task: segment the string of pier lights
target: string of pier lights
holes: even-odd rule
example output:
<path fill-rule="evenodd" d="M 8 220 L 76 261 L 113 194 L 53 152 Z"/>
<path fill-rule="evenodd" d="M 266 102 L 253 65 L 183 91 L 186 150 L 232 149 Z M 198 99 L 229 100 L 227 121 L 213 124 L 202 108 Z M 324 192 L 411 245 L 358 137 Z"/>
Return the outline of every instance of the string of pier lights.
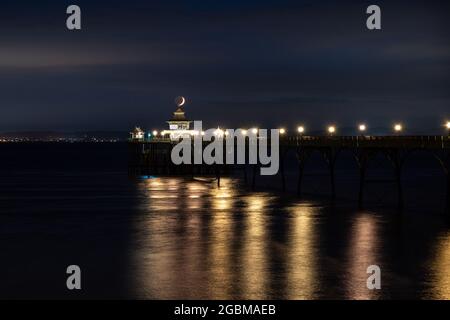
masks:
<path fill-rule="evenodd" d="M 329 135 L 333 135 L 336 133 L 337 129 L 335 125 L 330 125 L 327 127 L 327 131 Z M 358 125 L 358 131 L 362 134 L 367 131 L 368 126 L 364 123 L 362 123 Z M 403 125 L 399 123 L 396 123 L 393 127 L 394 131 L 397 133 L 403 131 Z M 301 135 L 305 134 L 305 127 L 303 126 L 298 126 L 297 129 L 297 133 Z M 285 134 L 286 130 L 283 128 L 280 129 L 280 134 Z M 450 131 L 450 122 L 447 122 L 446 126 Z"/>
<path fill-rule="evenodd" d="M 214 131 L 214 135 L 219 137 L 228 136 L 230 131 L 218 128 Z M 403 124 L 399 123 L 395 123 L 393 126 L 393 131 L 398 134 L 404 130 Z M 258 134 L 258 128 L 253 128 L 248 130 L 246 129 L 241 129 L 241 135 L 247 135 L 249 131 L 253 134 Z M 334 135 L 338 129 L 335 125 L 330 125 L 326 128 L 329 135 Z M 362 134 L 367 131 L 368 127 L 365 123 L 358 124 L 358 131 Z M 157 137 L 159 133 L 163 138 L 166 133 L 167 135 L 167 131 L 163 131 L 160 133 L 156 130 L 154 130 L 150 133 L 155 137 Z M 297 133 L 302 135 L 306 132 L 305 127 L 302 125 L 297 127 Z M 204 137 L 205 134 L 204 130 L 200 132 L 194 131 L 190 134 L 195 136 L 200 134 Z M 283 135 L 287 133 L 287 130 L 284 128 L 279 128 L 280 135 Z M 450 135 L 450 121 L 447 121 L 444 126 L 448 130 Z"/>

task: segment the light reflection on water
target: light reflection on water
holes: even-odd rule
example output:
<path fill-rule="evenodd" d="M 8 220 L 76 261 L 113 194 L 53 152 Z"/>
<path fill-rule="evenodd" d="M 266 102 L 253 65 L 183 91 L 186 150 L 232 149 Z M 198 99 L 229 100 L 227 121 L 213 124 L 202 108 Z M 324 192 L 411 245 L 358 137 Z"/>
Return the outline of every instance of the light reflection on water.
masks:
<path fill-rule="evenodd" d="M 317 250 L 319 235 L 316 230 L 317 218 L 315 214 L 317 210 L 307 205 L 302 205 L 298 204 L 290 209 L 290 216 L 292 220 L 292 225 L 288 245 L 287 259 L 288 263 L 287 276 L 288 274 L 287 289 L 287 299 L 313 299 L 317 298 L 318 284 L 317 274 L 318 270 L 318 258 L 315 254 Z"/>
<path fill-rule="evenodd" d="M 449 233 L 436 239 L 420 238 L 406 220 L 398 231 L 395 220 L 389 216 L 367 212 L 337 212 L 328 208 L 267 192 L 248 192 L 233 179 L 222 179 L 220 188 L 212 184 L 177 178 L 157 178 L 138 182 L 137 187 L 142 196 L 141 215 L 135 219 L 134 248 L 131 264 L 136 298 L 176 299 L 312 299 L 330 298 L 349 299 L 410 298 L 450 298 L 450 282 L 447 272 L 450 268 L 450 237 Z M 380 265 L 383 277 L 381 291 L 368 290 L 366 286 L 367 268 L 371 264 Z M 428 248 L 411 249 L 421 242 L 433 244 Z"/>
<path fill-rule="evenodd" d="M 241 269 L 242 277 L 242 295 L 251 299 L 263 299 L 267 297 L 268 266 L 268 258 L 266 254 L 268 244 L 267 227 L 267 207 L 270 200 L 266 195 L 256 194 L 243 197 L 243 219 L 242 223 L 244 231 L 240 240 L 242 243 L 242 250 L 239 254 L 242 258 L 242 265 Z"/>
<path fill-rule="evenodd" d="M 380 260 L 379 254 L 380 246 L 378 235 L 378 226 L 374 215 L 363 214 L 360 216 L 356 217 L 351 230 L 351 238 L 348 253 L 349 267 L 349 278 L 346 282 L 347 286 L 347 294 L 349 299 L 353 299 L 364 300 L 378 298 L 379 290 L 369 290 L 367 287 L 367 279 L 369 275 L 367 273 L 367 267 L 373 265 L 378 265 Z"/>
<path fill-rule="evenodd" d="M 435 282 L 434 290 L 431 290 L 430 298 L 435 299 L 441 299 L 450 300 L 450 232 L 446 232 L 445 235 L 441 236 L 439 240 L 439 244 L 436 249 L 436 253 L 434 262 L 432 265 L 431 269 L 433 277 L 432 278 Z"/>
<path fill-rule="evenodd" d="M 341 179 L 339 197 L 334 208 L 330 206 L 327 198 L 318 198 L 313 202 L 300 201 L 293 195 L 270 192 L 250 192 L 236 180 L 223 179 L 221 188 L 189 179 L 149 177 L 134 179 L 123 171 L 128 154 L 124 144 L 122 157 L 120 147 L 83 144 L 71 145 L 12 144 L 5 146 L 0 184 L 2 195 L 0 202 L 0 272 L 2 279 L 0 286 L 0 298 L 37 299 L 83 298 L 88 299 L 178 298 L 183 299 L 231 298 L 330 299 L 450 299 L 450 233 L 448 225 L 439 215 L 445 185 L 441 174 L 414 183 L 405 181 L 405 213 L 400 217 L 390 211 L 391 203 L 377 210 L 359 212 L 355 209 L 357 200 L 358 179 Z M 66 290 L 64 273 L 68 265 L 76 263 L 82 267 L 83 290 L 75 294 Z M 376 292 L 365 289 L 367 264 L 378 264 L 382 271 L 382 290 Z M 23 163 L 23 154 L 32 154 L 40 158 L 32 163 Z M 342 177 L 358 169 L 349 167 L 336 173 Z M 366 196 L 376 198 L 378 193 L 369 189 Z M 404 180 L 417 179 L 416 175 L 405 174 Z M 417 165 L 414 170 L 422 175 L 424 167 Z M 279 176 L 274 180 L 279 186 Z M 59 160 L 63 153 L 65 161 Z"/>

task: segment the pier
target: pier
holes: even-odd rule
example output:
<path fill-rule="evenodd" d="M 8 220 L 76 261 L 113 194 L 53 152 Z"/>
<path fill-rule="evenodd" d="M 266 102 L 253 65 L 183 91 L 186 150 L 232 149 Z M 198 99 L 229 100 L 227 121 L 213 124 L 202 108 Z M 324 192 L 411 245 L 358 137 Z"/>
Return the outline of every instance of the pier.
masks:
<path fill-rule="evenodd" d="M 413 157 L 416 151 L 425 151 L 440 164 L 447 183 L 446 204 L 448 213 L 450 214 L 450 136 L 405 136 L 401 135 L 389 136 L 370 136 L 366 135 L 350 136 L 324 136 L 290 135 L 281 134 L 279 144 L 279 152 L 280 166 L 278 175 L 280 176 L 280 189 L 286 191 L 286 182 L 284 164 L 287 152 L 295 152 L 297 161 L 298 174 L 297 189 L 298 196 L 302 197 L 302 187 L 304 174 L 307 169 L 306 164 L 313 153 L 319 153 L 327 166 L 332 200 L 336 198 L 336 188 L 335 169 L 336 161 L 342 151 L 351 152 L 359 170 L 359 185 L 358 204 L 361 209 L 364 205 L 364 193 L 368 181 L 367 177 L 368 163 L 377 156 L 382 155 L 391 163 L 394 174 L 392 180 L 396 185 L 399 211 L 403 209 L 402 169 L 406 159 Z M 215 164 L 211 165 L 203 164 L 199 165 L 191 164 L 174 165 L 170 158 L 171 151 L 177 142 L 165 137 L 154 137 L 150 139 L 133 140 L 129 141 L 130 155 L 129 170 L 131 174 L 162 175 L 214 175 L 220 187 L 220 176 L 243 170 L 245 182 L 253 189 L 257 188 L 258 165 L 251 164 L 237 165 Z"/>

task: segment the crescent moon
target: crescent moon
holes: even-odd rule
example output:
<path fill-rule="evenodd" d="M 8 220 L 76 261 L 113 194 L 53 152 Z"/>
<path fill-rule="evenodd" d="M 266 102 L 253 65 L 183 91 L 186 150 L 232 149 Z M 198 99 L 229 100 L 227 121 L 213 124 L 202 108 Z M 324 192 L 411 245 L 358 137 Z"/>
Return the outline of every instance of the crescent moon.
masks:
<path fill-rule="evenodd" d="M 181 102 L 179 104 L 180 107 L 184 105 L 186 101 L 187 100 L 183 97 L 181 97 Z"/>

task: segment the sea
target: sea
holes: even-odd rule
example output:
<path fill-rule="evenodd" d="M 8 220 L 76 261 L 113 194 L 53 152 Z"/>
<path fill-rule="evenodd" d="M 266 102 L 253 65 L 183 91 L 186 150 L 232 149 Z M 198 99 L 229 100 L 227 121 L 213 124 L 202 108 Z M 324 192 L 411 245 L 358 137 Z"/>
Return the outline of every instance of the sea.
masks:
<path fill-rule="evenodd" d="M 251 188 L 240 173 L 222 178 L 219 187 L 215 181 L 200 181 L 187 177 L 130 175 L 128 171 L 128 144 L 119 143 L 0 143 L 0 299 L 344 299 L 450 299 L 450 243 L 449 214 L 445 206 L 446 180 L 443 170 L 433 155 L 423 152 L 409 155 L 405 161 L 402 173 L 404 210 L 398 211 L 398 194 L 391 163 L 382 155 L 373 159 L 369 167 L 363 210 L 358 207 L 358 168 L 352 154 L 341 154 L 336 164 L 336 200 L 330 197 L 330 180 L 326 163 L 320 154 L 315 154 L 306 165 L 302 198 L 296 192 L 298 172 L 294 154 L 286 159 L 286 191 L 281 190 L 281 176 L 256 177 L 256 188 Z M 67 289 L 68 266 L 77 265 L 81 271 L 81 290 Z M 379 272 L 379 289 L 368 286 L 374 265 Z"/>

